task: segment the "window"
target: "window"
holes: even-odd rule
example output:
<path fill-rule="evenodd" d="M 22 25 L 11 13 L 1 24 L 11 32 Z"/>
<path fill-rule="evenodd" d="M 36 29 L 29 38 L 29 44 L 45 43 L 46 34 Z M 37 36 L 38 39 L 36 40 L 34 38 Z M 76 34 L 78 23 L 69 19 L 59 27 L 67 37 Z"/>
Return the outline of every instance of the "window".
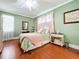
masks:
<path fill-rule="evenodd" d="M 2 34 L 3 38 L 3 39 L 7 40 L 13 37 L 14 37 L 14 16 L 3 14 L 2 15 L 2 30 L 3 36 Z"/>
<path fill-rule="evenodd" d="M 2 16 L 3 22 L 3 32 L 10 32 L 14 31 L 14 17 L 12 16 L 3 14 Z"/>
<path fill-rule="evenodd" d="M 48 28 L 48 29 L 50 33 L 53 32 L 54 32 L 54 28 L 53 17 L 53 13 L 50 13 L 39 17 L 37 20 L 37 31 L 40 31 L 40 29 Z"/>

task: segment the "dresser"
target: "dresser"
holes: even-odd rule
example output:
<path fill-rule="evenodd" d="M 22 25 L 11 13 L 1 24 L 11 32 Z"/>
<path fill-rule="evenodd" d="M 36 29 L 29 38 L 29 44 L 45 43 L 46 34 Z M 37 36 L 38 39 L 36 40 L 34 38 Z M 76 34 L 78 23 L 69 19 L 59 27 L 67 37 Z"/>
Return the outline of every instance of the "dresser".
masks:
<path fill-rule="evenodd" d="M 64 35 L 62 34 L 51 34 L 51 43 L 53 43 L 57 45 L 63 46 L 64 44 Z"/>

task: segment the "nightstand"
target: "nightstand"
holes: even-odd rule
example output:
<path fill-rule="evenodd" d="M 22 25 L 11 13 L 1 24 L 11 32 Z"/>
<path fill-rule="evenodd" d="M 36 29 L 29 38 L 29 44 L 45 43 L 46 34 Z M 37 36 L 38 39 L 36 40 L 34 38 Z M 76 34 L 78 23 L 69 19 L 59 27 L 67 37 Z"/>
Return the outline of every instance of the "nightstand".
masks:
<path fill-rule="evenodd" d="M 64 35 L 62 34 L 51 34 L 51 42 L 58 45 L 63 46 L 64 44 Z"/>

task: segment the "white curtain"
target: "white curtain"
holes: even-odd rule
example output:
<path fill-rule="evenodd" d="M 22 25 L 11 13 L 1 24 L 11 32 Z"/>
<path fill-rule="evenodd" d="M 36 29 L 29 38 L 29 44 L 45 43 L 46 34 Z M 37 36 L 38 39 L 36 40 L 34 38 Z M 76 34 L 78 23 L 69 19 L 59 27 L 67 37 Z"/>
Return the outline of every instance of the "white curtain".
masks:
<path fill-rule="evenodd" d="M 54 28 L 53 17 L 53 12 L 49 13 L 45 15 L 41 16 L 37 19 L 37 31 L 39 31 L 41 29 L 46 28 L 44 27 L 48 28 L 49 32 L 50 30 L 50 33 L 54 32 Z"/>
<path fill-rule="evenodd" d="M 7 40 L 13 37 L 14 36 L 13 32 L 14 34 L 14 16 L 3 14 L 2 15 L 2 28 L 3 40 Z"/>
<path fill-rule="evenodd" d="M 0 17 L 0 40 L 2 40 L 2 25 L 1 14 Z"/>

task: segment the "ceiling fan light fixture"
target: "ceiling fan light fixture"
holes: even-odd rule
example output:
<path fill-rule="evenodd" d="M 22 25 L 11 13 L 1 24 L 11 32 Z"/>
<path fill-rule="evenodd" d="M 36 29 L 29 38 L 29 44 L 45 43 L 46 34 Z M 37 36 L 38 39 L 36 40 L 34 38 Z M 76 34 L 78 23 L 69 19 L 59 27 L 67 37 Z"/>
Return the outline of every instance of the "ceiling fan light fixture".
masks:
<path fill-rule="evenodd" d="M 27 0 L 26 2 L 26 6 L 29 8 L 30 12 L 31 10 L 36 8 L 37 6 L 37 1 L 35 0 Z"/>
<path fill-rule="evenodd" d="M 31 12 L 31 10 L 36 8 L 38 5 L 36 0 L 20 0 L 19 3 L 21 7 L 22 8 L 26 8 L 30 10 Z"/>

